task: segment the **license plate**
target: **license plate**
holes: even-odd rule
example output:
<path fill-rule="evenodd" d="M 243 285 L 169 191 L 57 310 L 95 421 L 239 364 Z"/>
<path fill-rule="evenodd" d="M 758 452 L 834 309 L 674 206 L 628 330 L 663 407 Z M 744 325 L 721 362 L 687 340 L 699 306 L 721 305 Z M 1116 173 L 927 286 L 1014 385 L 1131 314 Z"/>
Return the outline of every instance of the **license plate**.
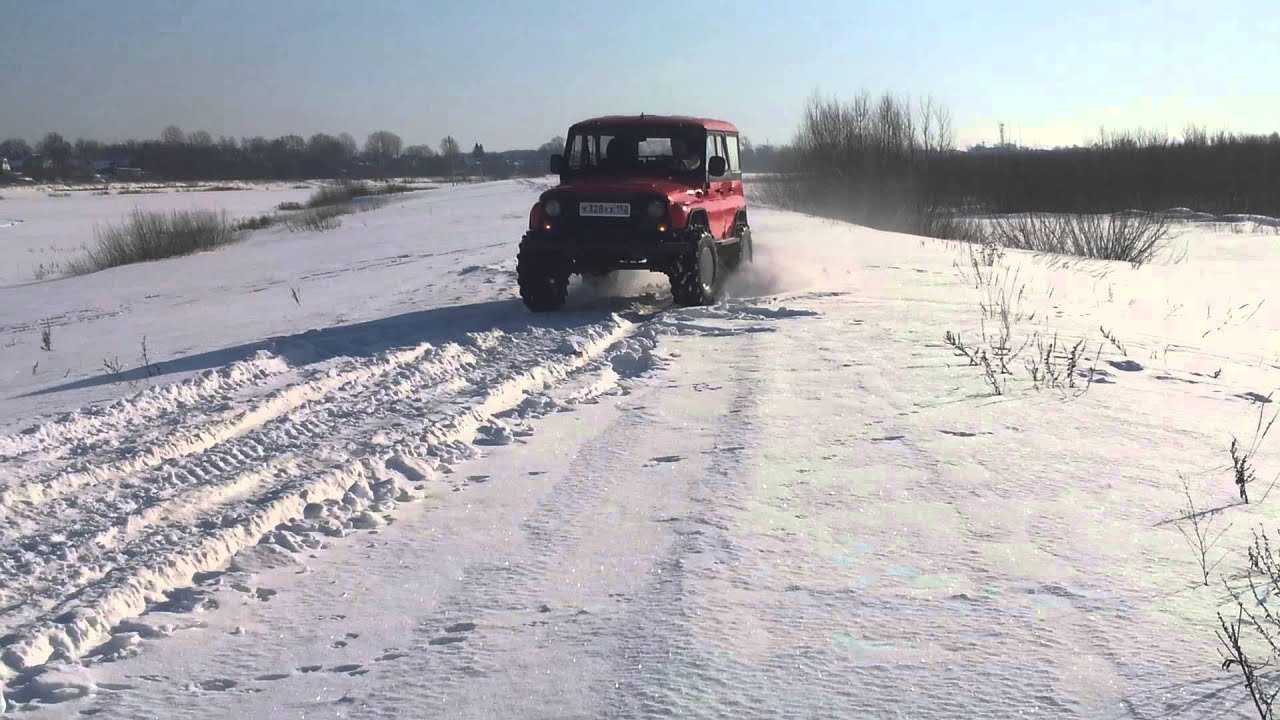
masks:
<path fill-rule="evenodd" d="M 579 215 L 585 217 L 613 217 L 628 218 L 631 214 L 631 207 L 630 203 L 616 203 L 584 202 L 579 205 Z"/>

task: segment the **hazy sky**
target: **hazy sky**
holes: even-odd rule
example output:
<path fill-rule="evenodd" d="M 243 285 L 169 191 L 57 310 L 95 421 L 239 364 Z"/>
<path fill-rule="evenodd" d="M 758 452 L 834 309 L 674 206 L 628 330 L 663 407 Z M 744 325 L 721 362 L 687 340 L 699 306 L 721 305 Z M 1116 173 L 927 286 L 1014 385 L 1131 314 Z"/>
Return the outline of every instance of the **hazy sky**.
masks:
<path fill-rule="evenodd" d="M 1280 130 L 1280 13 L 1275 0 L 1058 1 L 685 0 L 681 2 L 469 0 L 0 0 L 0 136 L 36 140 L 46 131 L 103 139 L 155 137 L 166 124 L 236 136 L 350 132 L 361 140 L 374 129 L 392 129 L 408 143 L 431 143 L 452 132 L 466 148 L 478 141 L 491 150 L 537 146 L 580 117 L 617 112 L 675 112 L 728 118 L 757 142 L 789 140 L 810 94 L 848 97 L 861 89 L 931 95 L 949 108 L 960 144 L 996 139 L 998 122 L 1006 122 L 1010 138 L 1041 145 L 1068 144 L 1096 136 L 1099 127 L 1180 130 L 1189 123 L 1249 132 Z"/>

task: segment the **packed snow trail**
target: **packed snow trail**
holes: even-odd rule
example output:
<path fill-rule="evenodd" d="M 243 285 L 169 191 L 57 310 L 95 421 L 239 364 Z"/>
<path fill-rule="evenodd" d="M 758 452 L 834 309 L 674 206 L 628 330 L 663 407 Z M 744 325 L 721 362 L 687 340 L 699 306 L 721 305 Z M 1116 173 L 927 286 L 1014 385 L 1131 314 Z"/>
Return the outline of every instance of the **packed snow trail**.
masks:
<path fill-rule="evenodd" d="M 1081 453 L 1124 457 L 1141 437 L 1170 448 L 1179 430 L 1131 422 L 1100 391 L 1096 426 L 1119 431 L 1087 448 L 1059 445 L 1041 432 L 1050 397 L 1022 405 L 970 404 L 975 385 L 945 369 L 923 326 L 902 323 L 896 308 L 853 304 L 846 295 L 808 295 L 762 304 L 666 312 L 650 323 L 659 335 L 658 373 L 633 379 L 597 401 L 539 419 L 525 445 L 492 448 L 366 541 L 338 544 L 316 557 L 266 551 L 205 586 L 202 626 L 152 643 L 135 657 L 95 665 L 102 684 L 92 704 L 109 716 L 138 716 L 160 707 L 188 717 L 231 717 L 250 703 L 279 717 L 850 717 L 1230 718 L 1240 699 L 1205 659 L 1203 638 L 1168 631 L 1167 576 L 1143 573 L 1166 550 L 1127 534 L 1153 514 L 1143 503 L 1125 501 L 1152 478 L 1137 456 L 1100 484 Z M 1102 388 L 1132 399 L 1157 380 Z"/>

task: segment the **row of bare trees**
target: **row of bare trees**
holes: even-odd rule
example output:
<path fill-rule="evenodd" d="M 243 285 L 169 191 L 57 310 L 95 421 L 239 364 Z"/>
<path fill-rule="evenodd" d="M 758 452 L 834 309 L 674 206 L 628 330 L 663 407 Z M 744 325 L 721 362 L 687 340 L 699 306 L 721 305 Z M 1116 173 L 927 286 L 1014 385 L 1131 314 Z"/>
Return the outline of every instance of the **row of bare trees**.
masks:
<path fill-rule="evenodd" d="M 237 139 L 225 136 L 215 138 L 206 131 L 185 132 L 177 126 L 168 126 L 156 140 L 105 143 L 82 139 L 70 142 L 58 133 L 48 133 L 34 148 L 21 138 L 0 141 L 0 157 L 8 158 L 14 169 L 37 179 L 84 178 L 92 175 L 94 162 L 108 162 L 140 169 L 155 177 L 176 180 L 271 179 L 407 176 L 450 176 L 476 174 L 495 177 L 544 173 L 551 150 L 544 149 L 489 153 L 477 142 L 468 154 L 453 136 L 444 137 L 436 147 L 423 144 L 405 146 L 400 136 L 386 129 L 370 133 L 361 148 L 350 134 L 317 133 L 307 138 L 294 134 L 273 138 L 257 137 Z"/>
<path fill-rule="evenodd" d="M 779 203 L 799 209 L 883 229 L 945 236 L 954 225 L 949 219 L 957 213 L 994 212 L 1110 213 L 1135 209 L 1159 212 L 1180 206 L 1213 213 L 1251 213 L 1280 216 L 1280 135 L 1241 135 L 1190 128 L 1177 140 L 1163 133 L 1133 132 L 1102 135 L 1087 146 L 1046 150 L 1003 148 L 981 153 L 956 151 L 949 113 L 930 99 L 920 102 L 887 94 L 876 99 L 864 92 L 849 101 L 811 97 L 795 139 L 780 155 L 781 178 L 769 184 L 765 193 Z"/>

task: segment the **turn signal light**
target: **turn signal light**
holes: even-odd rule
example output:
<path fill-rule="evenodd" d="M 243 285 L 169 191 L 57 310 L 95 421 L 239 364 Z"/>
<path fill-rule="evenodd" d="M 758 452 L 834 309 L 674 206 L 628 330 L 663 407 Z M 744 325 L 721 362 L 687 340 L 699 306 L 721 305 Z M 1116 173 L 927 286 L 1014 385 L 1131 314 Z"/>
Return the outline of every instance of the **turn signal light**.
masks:
<path fill-rule="evenodd" d="M 667 230 L 667 226 L 661 223 L 658 227 L 658 231 L 661 232 L 666 232 Z"/>
<path fill-rule="evenodd" d="M 544 224 L 544 229 L 547 230 L 551 230 L 553 225 L 549 222 L 545 223 Z"/>

